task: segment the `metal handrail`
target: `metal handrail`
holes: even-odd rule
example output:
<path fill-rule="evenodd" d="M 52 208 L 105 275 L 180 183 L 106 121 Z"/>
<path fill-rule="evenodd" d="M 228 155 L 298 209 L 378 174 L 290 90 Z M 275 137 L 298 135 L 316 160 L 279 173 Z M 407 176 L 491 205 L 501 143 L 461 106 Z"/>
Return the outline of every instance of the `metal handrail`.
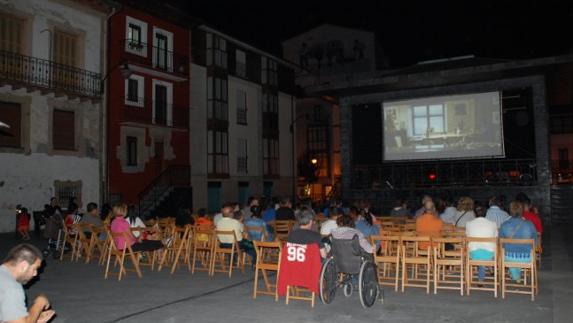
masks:
<path fill-rule="evenodd" d="M 151 210 L 158 206 L 160 198 L 164 195 L 166 191 L 174 187 L 185 187 L 190 185 L 190 166 L 180 165 L 172 165 L 167 168 L 147 185 L 138 195 L 139 205 L 139 214 L 144 214 L 145 211 Z M 147 200 L 151 202 L 146 207 L 142 203 Z"/>
<path fill-rule="evenodd" d="M 0 50 L 0 78 L 21 83 L 21 84 L 54 91 L 62 91 L 72 95 L 94 98 L 101 98 L 101 74 L 75 67 L 58 63 L 53 61 L 29 56 L 9 51 Z"/>
<path fill-rule="evenodd" d="M 151 64 L 156 69 L 167 72 L 186 76 L 188 72 L 190 61 L 188 55 L 184 55 L 174 51 L 143 42 L 139 42 L 129 39 L 125 39 L 123 42 L 125 49 L 122 53 L 134 54 L 136 55 L 130 55 L 130 60 L 137 61 L 141 63 Z M 160 60 L 158 54 L 164 55 L 164 61 Z M 133 56 L 145 53 L 142 57 L 133 57 Z"/>

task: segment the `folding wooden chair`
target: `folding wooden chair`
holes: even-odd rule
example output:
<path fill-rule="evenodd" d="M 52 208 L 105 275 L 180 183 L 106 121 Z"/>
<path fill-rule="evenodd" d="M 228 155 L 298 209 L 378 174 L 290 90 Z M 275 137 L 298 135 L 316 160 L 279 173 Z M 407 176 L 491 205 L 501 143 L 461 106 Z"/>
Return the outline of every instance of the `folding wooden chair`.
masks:
<path fill-rule="evenodd" d="M 244 226 L 244 230 L 243 233 L 244 237 L 250 240 L 251 241 L 256 241 L 254 240 L 261 241 L 265 241 L 267 240 L 265 227 L 262 227 Z M 257 237 L 261 237 L 261 239 L 254 239 L 256 238 L 254 234 L 252 233 L 255 233 Z"/>
<path fill-rule="evenodd" d="M 105 229 L 102 227 L 97 227 L 93 225 L 89 225 L 91 235 L 89 239 L 89 250 L 88 254 L 86 258 L 86 264 L 90 262 L 95 253 L 99 254 L 100 259 L 105 252 L 105 240 L 100 240 L 100 234 L 104 233 Z"/>
<path fill-rule="evenodd" d="M 213 250 L 216 239 L 214 235 L 214 230 L 202 228 L 198 227 L 193 230 L 192 248 L 193 252 L 192 261 L 192 266 L 191 270 L 193 275 L 196 270 L 201 271 L 207 271 L 210 275 L 211 265 L 211 260 L 213 257 Z"/>
<path fill-rule="evenodd" d="M 434 294 L 437 294 L 437 290 L 440 289 L 459 290 L 461 295 L 463 296 L 464 288 L 464 242 L 463 238 L 457 237 L 450 237 L 446 238 L 433 238 L 432 241 L 433 246 L 434 284 Z M 454 250 L 448 250 L 448 246 L 452 246 Z"/>
<path fill-rule="evenodd" d="M 395 291 L 398 291 L 400 267 L 400 236 L 394 235 L 385 235 L 381 236 L 371 236 L 370 238 L 373 245 L 376 246 L 378 243 L 380 246 L 379 250 L 375 253 L 374 258 L 378 271 L 378 281 L 380 285 L 385 285 L 394 286 Z"/>
<path fill-rule="evenodd" d="M 253 292 L 253 299 L 256 299 L 257 294 L 262 294 L 274 296 L 276 301 L 278 301 L 278 296 L 276 286 L 276 282 L 272 285 L 268 271 L 272 271 L 276 272 L 275 281 L 278 276 L 279 266 L 279 261 L 278 257 L 282 249 L 282 244 L 276 241 L 272 242 L 267 242 L 253 241 L 257 256 L 257 260 L 255 266 L 255 272 Z M 258 290 L 259 270 L 262 274 L 265 286 L 265 290 Z"/>
<path fill-rule="evenodd" d="M 466 280 L 466 294 L 469 296 L 472 290 L 491 291 L 494 293 L 494 297 L 497 298 L 498 288 L 499 287 L 498 272 L 499 256 L 497 247 L 498 245 L 498 238 L 487 238 L 467 237 L 465 240 L 465 258 Z M 468 247 L 469 243 L 492 243 L 496 245 L 496 248 L 494 254 L 493 259 L 489 260 L 479 260 L 471 259 Z M 484 281 L 479 281 L 475 279 L 478 265 L 490 268 L 491 275 L 488 278 L 487 273 Z"/>
<path fill-rule="evenodd" d="M 170 245 L 166 246 L 163 251 L 161 260 L 160 261 L 158 271 L 161 271 L 163 266 L 168 264 L 172 262 L 171 269 L 171 273 L 173 273 L 177 267 L 181 259 L 181 256 L 183 256 L 183 260 L 185 264 L 187 264 L 190 270 L 190 266 L 189 257 L 187 256 L 188 242 L 188 237 L 190 230 L 190 226 L 186 226 L 182 228 L 176 227 L 173 231 L 171 236 Z"/>
<path fill-rule="evenodd" d="M 127 271 L 135 271 L 138 277 L 142 279 L 142 274 L 141 270 L 139 266 L 139 252 L 134 252 L 128 244 L 123 249 L 119 249 L 116 245 L 114 241 L 115 238 L 122 237 L 127 241 L 128 240 L 128 236 L 126 232 L 116 233 L 112 232 L 108 232 L 108 239 L 110 239 L 109 247 L 107 257 L 107 261 L 105 273 L 103 278 L 107 279 L 108 275 L 117 274 L 118 276 L 118 281 L 121 281 L 122 276 L 127 275 Z M 110 265 L 112 256 L 114 259 L 114 266 L 120 265 L 118 273 L 110 272 Z M 133 265 L 133 269 L 129 269 L 125 267 L 125 263 L 126 255 L 129 257 Z"/>
<path fill-rule="evenodd" d="M 64 256 L 66 249 L 66 245 L 69 245 L 70 249 L 70 259 L 73 260 L 75 256 L 76 250 L 77 249 L 78 235 L 74 232 L 68 227 L 67 228 L 66 224 L 64 220 L 62 220 L 62 233 L 63 231 L 62 246 L 60 256 L 60 261 L 64 260 Z"/>
<path fill-rule="evenodd" d="M 404 292 L 405 287 L 413 287 L 426 288 L 426 292 L 429 294 L 430 290 L 431 274 L 431 238 L 428 236 L 401 236 L 401 249 L 402 253 L 401 257 L 402 267 L 402 277 L 401 290 Z M 427 244 L 427 246 L 420 250 L 420 243 Z M 410 264 L 411 271 L 408 270 Z M 408 277 L 409 272 L 412 277 Z M 421 267 L 426 270 L 420 270 Z"/>
<path fill-rule="evenodd" d="M 85 231 L 91 231 L 91 225 L 77 223 L 72 225 L 73 230 L 76 232 L 75 245 L 74 251 L 72 254 L 72 260 L 77 262 L 83 255 L 86 259 L 86 263 L 88 262 L 90 251 L 90 241 L 85 234 Z"/>
<path fill-rule="evenodd" d="M 501 249 L 500 260 L 501 265 L 500 266 L 501 273 L 500 274 L 501 282 L 502 298 L 505 298 L 506 293 L 524 294 L 531 295 L 531 299 L 533 302 L 538 289 L 535 246 L 535 240 L 531 239 L 499 239 Z M 506 247 L 511 244 L 516 245 L 526 245 L 530 247 L 529 259 L 524 258 L 523 261 L 508 261 L 505 259 L 506 255 Z M 511 268 L 517 268 L 521 270 L 522 274 L 521 282 L 512 283 L 508 270 Z"/>
<path fill-rule="evenodd" d="M 233 268 L 238 268 L 242 267 L 242 253 L 239 247 L 234 231 L 223 231 L 215 230 L 215 240 L 211 262 L 210 276 L 213 276 L 215 272 L 226 272 L 230 278 L 232 275 Z M 226 236 L 229 240 L 232 237 L 231 247 L 221 247 L 221 237 L 223 237 Z M 227 255 L 229 259 L 228 266 L 226 262 Z M 236 266 L 233 264 L 236 258 Z"/>
<path fill-rule="evenodd" d="M 275 222 L 271 224 L 274 230 L 275 238 L 277 240 L 282 242 L 286 242 L 288 235 L 290 231 L 294 225 L 294 221 L 288 220 L 278 220 L 276 221 Z"/>

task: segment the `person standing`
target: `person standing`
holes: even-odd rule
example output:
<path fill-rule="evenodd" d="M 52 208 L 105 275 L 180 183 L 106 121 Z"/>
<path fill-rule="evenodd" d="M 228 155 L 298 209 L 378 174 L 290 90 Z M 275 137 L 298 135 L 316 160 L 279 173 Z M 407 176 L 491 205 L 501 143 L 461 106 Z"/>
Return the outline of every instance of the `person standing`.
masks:
<path fill-rule="evenodd" d="M 36 276 L 38 270 L 42 263 L 42 253 L 35 246 L 28 244 L 20 244 L 9 251 L 7 256 L 0 268 L 0 322 L 26 323 L 28 322 L 45 323 L 52 319 L 55 313 L 46 297 L 41 295 L 36 298 L 29 310 L 26 307 L 26 298 L 23 286 Z"/>

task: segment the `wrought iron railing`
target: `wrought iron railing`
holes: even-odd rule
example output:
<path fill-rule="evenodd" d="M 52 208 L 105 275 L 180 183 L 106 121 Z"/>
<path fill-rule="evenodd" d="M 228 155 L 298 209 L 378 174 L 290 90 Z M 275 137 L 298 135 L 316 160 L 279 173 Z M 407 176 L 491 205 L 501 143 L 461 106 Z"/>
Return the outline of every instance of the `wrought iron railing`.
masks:
<path fill-rule="evenodd" d="M 129 55 L 128 59 L 142 64 L 149 65 L 156 69 L 166 72 L 176 74 L 182 76 L 188 76 L 190 63 L 189 56 L 180 54 L 170 50 L 149 44 L 135 41 L 130 39 L 124 39 L 124 49 L 121 53 L 128 54 L 136 54 L 134 55 Z"/>
<path fill-rule="evenodd" d="M 147 100 L 141 97 L 135 98 L 126 98 L 124 99 L 125 105 L 122 111 L 122 121 L 129 122 L 134 122 L 148 124 L 153 124 L 178 128 L 188 128 L 189 124 L 189 109 L 188 107 L 176 105 L 168 103 L 159 103 L 153 100 Z M 167 111 L 172 110 L 171 120 L 167 120 Z"/>
<path fill-rule="evenodd" d="M 39 58 L 28 56 L 13 52 L 4 51 L 0 51 L 0 79 L 16 83 L 23 86 L 30 86 L 57 92 L 61 91 L 67 94 L 85 97 L 96 98 L 101 97 L 101 74 Z"/>
<path fill-rule="evenodd" d="M 139 206 L 139 214 L 144 215 L 148 213 L 152 210 L 158 207 L 161 202 L 161 200 L 167 192 L 175 187 L 186 187 L 190 186 L 190 178 L 191 170 L 190 166 L 180 165 L 174 165 L 167 168 L 158 176 L 153 180 L 138 194 Z"/>
<path fill-rule="evenodd" d="M 535 159 L 493 159 L 491 160 L 466 160 L 444 161 L 426 161 L 402 163 L 390 163 L 374 166 L 366 166 L 356 165 L 352 166 L 351 184 L 353 189 L 392 188 L 405 188 L 439 186 L 458 186 L 463 185 L 467 186 L 496 185 L 531 185 L 537 181 L 537 168 Z"/>

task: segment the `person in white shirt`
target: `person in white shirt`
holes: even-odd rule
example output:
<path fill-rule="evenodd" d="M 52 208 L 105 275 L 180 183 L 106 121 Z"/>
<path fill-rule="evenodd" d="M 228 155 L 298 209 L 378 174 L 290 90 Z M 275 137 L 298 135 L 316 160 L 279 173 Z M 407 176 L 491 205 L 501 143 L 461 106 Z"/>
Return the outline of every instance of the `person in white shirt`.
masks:
<path fill-rule="evenodd" d="M 126 219 L 129 223 L 131 228 L 144 228 L 146 227 L 144 223 L 138 215 L 135 209 L 135 206 L 131 205 L 130 206 L 126 216 Z M 132 231 L 132 233 L 135 238 L 139 238 L 139 237 L 141 233 L 140 231 Z"/>
<path fill-rule="evenodd" d="M 498 230 L 504 222 L 511 218 L 511 217 L 507 212 L 500 208 L 500 203 L 498 198 L 494 196 L 489 199 L 489 210 L 488 208 L 485 218 L 496 223 Z"/>
<path fill-rule="evenodd" d="M 247 253 L 252 259 L 254 265 L 256 262 L 256 253 L 251 242 L 243 238 L 243 232 L 244 228 L 241 222 L 234 218 L 235 203 L 224 203 L 222 210 L 222 217 L 215 225 L 217 231 L 233 231 L 235 235 L 235 241 L 237 241 L 239 248 Z M 222 248 L 231 248 L 232 243 L 234 242 L 232 236 L 228 235 L 218 235 L 218 239 Z"/>
<path fill-rule="evenodd" d="M 338 228 L 337 221 L 338 216 L 339 218 L 339 213 L 338 208 L 332 206 L 329 210 L 329 219 L 325 221 L 321 224 L 320 230 L 320 234 L 323 236 L 327 236 L 331 234 L 334 229 Z"/>
<path fill-rule="evenodd" d="M 471 221 L 471 220 L 475 219 L 474 206 L 474 200 L 469 197 L 461 197 L 458 202 L 457 207 L 457 212 L 453 224 L 457 227 L 465 227 L 467 222 Z"/>
<path fill-rule="evenodd" d="M 479 238 L 496 238 L 498 235 L 498 229 L 496 223 L 489 220 L 484 217 L 485 209 L 482 211 L 477 210 L 475 219 L 470 221 L 465 224 L 466 234 L 468 238 L 472 237 Z M 497 246 L 496 243 L 478 242 L 470 242 L 468 245 L 469 254 L 471 259 L 478 260 L 493 260 Z M 485 274 L 485 268 L 482 266 L 478 266 L 478 277 L 480 281 L 483 281 Z"/>

